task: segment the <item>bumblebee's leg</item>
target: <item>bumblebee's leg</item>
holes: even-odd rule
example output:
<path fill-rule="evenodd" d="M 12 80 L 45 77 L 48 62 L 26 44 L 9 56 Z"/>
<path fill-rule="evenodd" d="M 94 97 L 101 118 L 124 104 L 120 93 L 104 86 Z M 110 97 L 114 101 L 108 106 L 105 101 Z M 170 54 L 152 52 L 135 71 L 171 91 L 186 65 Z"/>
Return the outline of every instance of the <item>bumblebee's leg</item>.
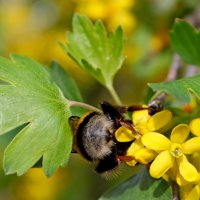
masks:
<path fill-rule="evenodd" d="M 78 125 L 80 118 L 80 117 L 75 116 L 71 116 L 68 120 L 68 122 L 73 132 L 74 133 Z"/>
<path fill-rule="evenodd" d="M 134 157 L 130 156 L 117 156 L 117 158 L 121 161 L 126 162 L 134 160 Z"/>
<path fill-rule="evenodd" d="M 80 118 L 80 117 L 75 116 L 71 116 L 68 120 L 68 122 L 72 130 L 73 134 L 74 138 L 75 137 L 76 129 L 77 129 Z M 75 140 L 73 137 L 73 146 L 71 152 L 72 153 L 77 153 L 77 151 L 75 149 L 75 145 L 76 147 L 74 140 Z"/>
<path fill-rule="evenodd" d="M 95 170 L 98 173 L 103 173 L 107 171 L 111 170 L 118 166 L 120 164 L 120 160 L 115 156 L 117 155 L 110 154 L 110 155 L 105 157 L 104 159 L 100 160 Z"/>
<path fill-rule="evenodd" d="M 104 157 L 104 158 L 100 160 L 95 170 L 96 172 L 101 174 L 102 173 L 106 172 L 110 170 L 112 170 L 120 164 L 120 160 L 117 157 L 117 148 L 115 144 L 112 148 L 112 152 L 108 155 Z"/>
<path fill-rule="evenodd" d="M 158 98 L 157 100 L 154 100 L 148 104 L 148 109 L 149 115 L 153 115 L 158 112 L 162 110 L 164 106 L 162 100 L 161 102 Z"/>
<path fill-rule="evenodd" d="M 133 106 L 129 106 L 127 110 L 130 112 L 142 110 L 147 110 L 148 108 L 148 106 L 138 105 L 131 105 Z"/>
<path fill-rule="evenodd" d="M 138 133 L 138 131 L 133 127 L 132 123 L 127 121 L 122 120 L 118 122 L 120 123 L 120 125 L 125 127 L 130 130 L 134 133 Z"/>
<path fill-rule="evenodd" d="M 164 106 L 162 102 L 159 100 L 154 100 L 147 105 L 149 106 L 135 105 L 129 106 L 127 110 L 131 112 L 135 111 L 144 110 L 148 110 L 149 115 L 153 115 L 162 110 Z"/>

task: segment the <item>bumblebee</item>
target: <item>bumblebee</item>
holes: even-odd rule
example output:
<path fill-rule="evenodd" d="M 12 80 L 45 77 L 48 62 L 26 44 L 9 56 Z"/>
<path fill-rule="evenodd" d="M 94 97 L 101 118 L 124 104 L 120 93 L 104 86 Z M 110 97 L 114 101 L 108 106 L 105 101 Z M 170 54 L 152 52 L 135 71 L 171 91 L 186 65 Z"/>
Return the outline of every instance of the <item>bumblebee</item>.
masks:
<path fill-rule="evenodd" d="M 120 165 L 121 161 L 126 160 L 130 160 L 131 157 L 125 156 L 126 151 L 131 143 L 121 143 L 117 142 L 114 136 L 115 131 L 121 126 L 126 126 L 132 129 L 132 125 L 128 122 L 124 120 L 123 114 L 120 111 L 110 104 L 106 102 L 101 103 L 102 112 L 89 112 L 80 118 L 75 116 L 70 117 L 69 122 L 74 134 L 73 139 L 73 152 L 76 152 L 83 156 L 88 161 L 96 163 L 95 171 L 103 175 L 107 176 L 109 172 L 113 171 L 117 167 Z"/>

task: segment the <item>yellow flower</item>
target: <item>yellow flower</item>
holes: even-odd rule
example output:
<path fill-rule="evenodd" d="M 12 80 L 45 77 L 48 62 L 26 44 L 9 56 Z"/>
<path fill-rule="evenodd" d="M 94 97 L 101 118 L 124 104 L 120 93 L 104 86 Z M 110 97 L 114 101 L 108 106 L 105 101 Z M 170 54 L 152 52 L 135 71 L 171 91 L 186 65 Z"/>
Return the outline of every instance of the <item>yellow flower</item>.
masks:
<path fill-rule="evenodd" d="M 198 174 L 197 170 L 187 159 L 186 154 L 191 154 L 197 151 L 200 151 L 200 137 L 195 137 L 190 139 L 186 141 L 189 134 L 190 130 L 189 126 L 185 124 L 181 124 L 175 127 L 174 127 L 172 131 L 170 136 L 170 140 L 166 137 L 160 133 L 152 132 L 145 134 L 142 138 L 142 143 L 148 148 L 153 150 L 157 152 L 158 154 L 154 161 L 152 163 L 150 167 L 150 172 L 151 176 L 155 178 L 159 178 L 163 176 L 169 169 L 173 169 L 174 165 L 177 164 L 178 168 L 177 181 L 179 184 L 185 181 L 189 182 L 193 182 L 198 178 Z"/>
<path fill-rule="evenodd" d="M 45 200 L 43 199 L 53 200 L 57 199 L 57 195 L 60 190 L 64 189 L 64 185 L 59 178 L 63 176 L 65 172 L 62 170 L 58 170 L 51 178 L 47 178 L 44 174 L 44 171 L 40 168 L 31 168 L 22 178 L 20 184 L 16 185 L 16 199 L 20 199 L 39 200 Z"/>
<path fill-rule="evenodd" d="M 170 111 L 166 110 L 161 111 L 152 116 L 151 117 L 148 113 L 148 110 L 143 110 L 139 111 L 135 111 L 132 116 L 132 120 L 134 125 L 134 127 L 139 133 L 143 135 L 144 134 L 148 132 L 156 131 L 161 129 L 162 128 L 166 125 L 168 124 L 172 117 L 172 113 Z"/>
<path fill-rule="evenodd" d="M 190 123 L 189 125 L 192 133 L 197 136 L 200 136 L 200 125 L 199 127 L 200 122 L 200 118 L 195 118 L 197 119 L 193 119 Z"/>
<path fill-rule="evenodd" d="M 128 142 L 133 141 L 133 142 L 127 151 L 126 155 L 134 158 L 134 160 L 127 162 L 128 165 L 133 166 L 138 162 L 143 164 L 147 164 L 152 161 L 155 157 L 156 156 L 156 152 L 148 148 L 144 147 L 144 146 L 141 141 L 141 138 L 144 134 L 149 132 L 158 130 L 164 127 L 171 119 L 172 115 L 170 111 L 166 110 L 159 112 L 152 116 L 148 115 L 148 110 L 139 110 L 141 111 L 137 111 L 133 112 L 132 119 L 134 128 L 137 132 L 138 133 L 134 133 L 129 129 L 127 128 L 122 126 L 115 132 L 115 136 L 118 142 Z"/>
<path fill-rule="evenodd" d="M 106 0 L 108 1 L 102 0 L 78 0 L 77 2 L 77 6 L 76 10 L 81 13 L 85 14 L 90 18 L 94 20 L 101 19 L 102 21 L 103 19 L 106 24 L 109 30 L 112 30 L 120 25 L 122 25 L 123 29 L 127 32 L 131 32 L 134 28 L 135 27 L 137 22 L 136 18 L 132 12 L 133 11 L 131 11 L 134 5 L 135 0 Z"/>
<path fill-rule="evenodd" d="M 200 196 L 200 191 L 199 184 L 197 185 L 190 184 L 185 186 L 180 187 L 180 194 L 181 200 L 199 200 Z"/>
<path fill-rule="evenodd" d="M 187 181 L 184 185 L 180 186 L 180 194 L 181 200 L 199 200 L 200 198 L 200 152 L 195 152 L 189 157 L 190 161 L 196 168 L 199 174 L 198 178 L 193 182 L 189 184 Z"/>
<path fill-rule="evenodd" d="M 190 155 L 189 159 L 191 163 L 195 166 L 198 172 L 200 173 L 200 152 L 196 152 L 194 153 L 191 155 Z"/>

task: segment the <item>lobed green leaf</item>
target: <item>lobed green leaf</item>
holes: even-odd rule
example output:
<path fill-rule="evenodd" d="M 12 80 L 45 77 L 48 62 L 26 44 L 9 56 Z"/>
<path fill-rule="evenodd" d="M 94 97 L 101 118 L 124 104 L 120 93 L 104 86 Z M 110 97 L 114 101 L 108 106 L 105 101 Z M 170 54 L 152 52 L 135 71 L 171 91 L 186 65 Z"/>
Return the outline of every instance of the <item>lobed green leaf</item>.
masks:
<path fill-rule="evenodd" d="M 72 135 L 71 130 L 68 124 L 68 119 L 70 115 L 70 110 L 66 100 L 60 90 L 52 80 L 45 68 L 33 60 L 25 56 L 13 55 L 11 61 L 4 58 L 0 58 L 0 78 L 3 82 L 0 86 L 0 134 L 4 134 L 13 129 L 20 126 L 25 125 L 23 129 L 18 133 L 7 147 L 4 154 L 4 169 L 7 174 L 17 173 L 18 175 L 22 175 L 38 161 L 42 158 L 42 165 L 47 176 L 52 175 L 59 166 L 64 166 L 67 162 L 71 151 L 72 143 Z"/>
<path fill-rule="evenodd" d="M 175 50 L 181 57 L 181 58 L 189 64 L 200 65 L 200 31 L 196 29 L 191 25 L 185 21 L 179 19 L 178 21 L 177 19 L 173 27 L 173 28 L 170 33 L 170 38 L 172 46 Z"/>
<path fill-rule="evenodd" d="M 50 74 L 54 81 L 61 90 L 64 95 L 67 99 L 77 101 L 79 102 L 83 102 L 83 99 L 81 95 L 80 91 L 76 83 L 72 78 L 58 63 L 54 61 L 54 62 L 51 63 L 49 70 Z M 72 115 L 77 116 L 82 116 L 86 111 L 86 110 L 80 107 L 74 107 L 70 108 Z"/>
<path fill-rule="evenodd" d="M 86 16 L 82 16 L 76 13 L 73 18 L 73 32 L 68 32 L 67 34 L 68 42 L 65 46 L 64 43 L 62 46 L 66 53 L 67 53 L 85 70 L 89 73 L 102 84 L 108 87 L 112 85 L 113 79 L 116 73 L 121 67 L 124 60 L 123 49 L 124 51 L 124 34 L 122 28 L 120 27 L 114 32 L 107 35 L 105 28 L 102 21 L 97 21 L 94 25 Z"/>
<path fill-rule="evenodd" d="M 194 93 L 199 99 L 200 95 L 200 89 L 199 91 L 200 85 L 200 75 L 195 76 L 177 80 L 168 82 L 157 83 L 153 83 L 147 84 L 155 91 L 164 91 L 174 96 L 181 101 L 186 104 L 190 102 L 191 98 L 190 92 Z"/>

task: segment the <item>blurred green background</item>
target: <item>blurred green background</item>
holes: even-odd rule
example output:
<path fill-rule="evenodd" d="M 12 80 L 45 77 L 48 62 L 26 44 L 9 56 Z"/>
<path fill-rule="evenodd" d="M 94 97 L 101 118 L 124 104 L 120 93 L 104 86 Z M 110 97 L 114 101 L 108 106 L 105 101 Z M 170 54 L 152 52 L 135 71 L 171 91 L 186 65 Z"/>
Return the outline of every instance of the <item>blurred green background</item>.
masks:
<path fill-rule="evenodd" d="M 65 70 L 69 72 L 76 81 L 86 102 L 96 106 L 103 100 L 112 101 L 110 96 L 105 89 L 90 76 L 79 68 L 59 47 L 58 42 L 67 42 L 66 30 L 71 30 L 71 22 L 73 14 L 77 12 L 87 15 L 93 20 L 102 19 L 109 31 L 114 30 L 118 25 L 122 25 L 127 37 L 125 51 L 126 59 L 122 69 L 120 70 L 115 79 L 115 87 L 119 94 L 124 104 L 143 103 L 147 90 L 147 83 L 163 81 L 165 78 L 169 67 L 172 61 L 173 50 L 170 47 L 168 34 L 176 17 L 183 18 L 193 13 L 199 6 L 198 0 L 119 0 L 0 0 L 0 55 L 8 57 L 10 53 L 17 53 L 29 56 L 35 59 L 44 65 L 48 65 L 53 59 L 61 64 Z M 42 169 L 32 169 L 27 173 L 20 177 L 13 175 L 5 176 L 2 167 L 2 157 L 4 149 L 13 136 L 14 132 L 0 137 L 0 200 L 65 200 L 63 199 L 75 200 L 79 199 L 86 200 L 91 200 L 96 199 L 109 188 L 113 187 L 134 173 L 134 169 L 122 165 L 119 177 L 111 181 L 105 181 L 97 174 L 93 172 L 93 167 L 77 155 L 72 155 L 69 164 L 66 168 L 58 170 L 54 176 L 50 178 L 46 178 Z"/>

